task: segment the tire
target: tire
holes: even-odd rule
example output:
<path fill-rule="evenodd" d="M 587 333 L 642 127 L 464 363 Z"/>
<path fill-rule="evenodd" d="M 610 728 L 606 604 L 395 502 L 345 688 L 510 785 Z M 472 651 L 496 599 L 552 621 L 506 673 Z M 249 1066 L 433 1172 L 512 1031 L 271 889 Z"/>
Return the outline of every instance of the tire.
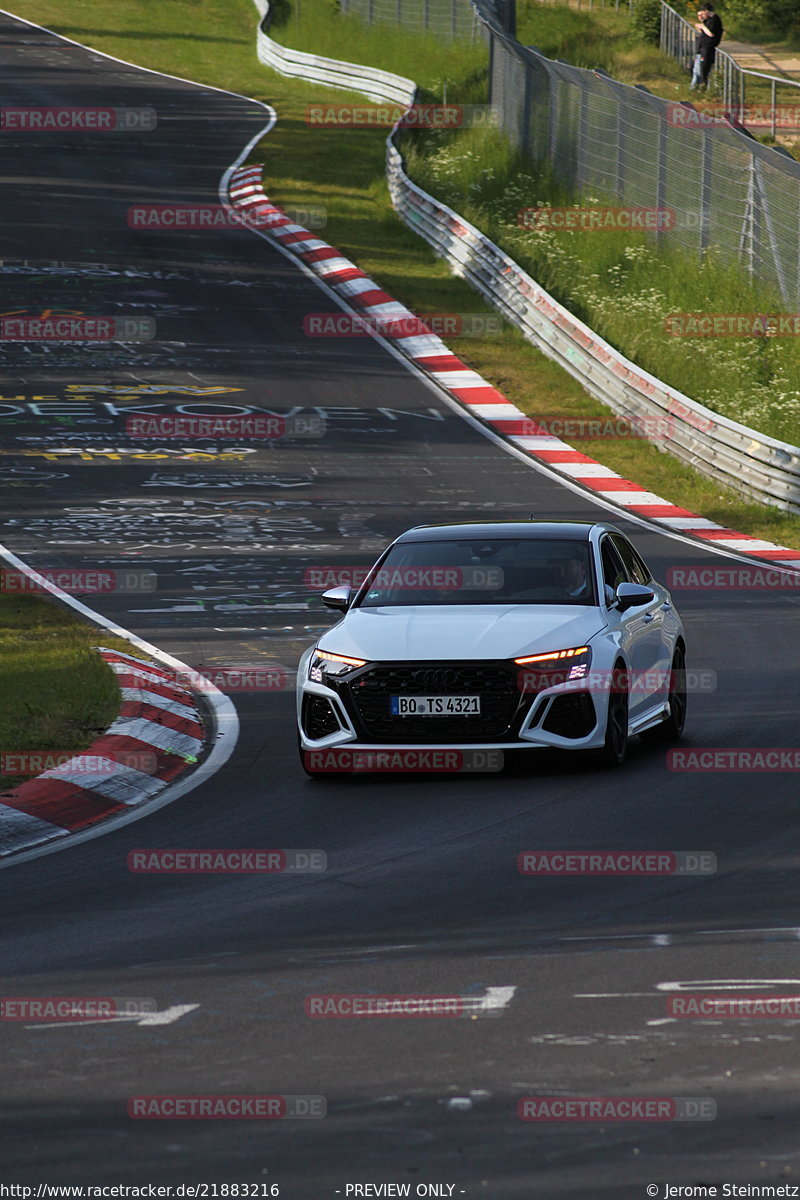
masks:
<path fill-rule="evenodd" d="M 612 674 L 612 681 L 609 698 L 604 749 L 600 752 L 602 761 L 607 767 L 618 768 L 624 763 L 628 745 L 629 695 L 628 675 L 623 663 L 617 661 Z"/>
<path fill-rule="evenodd" d="M 669 708 L 669 715 L 666 720 L 640 734 L 641 739 L 648 742 L 672 742 L 680 740 L 684 732 L 687 706 L 685 655 L 682 645 L 678 644 L 674 651 L 670 675 Z"/>

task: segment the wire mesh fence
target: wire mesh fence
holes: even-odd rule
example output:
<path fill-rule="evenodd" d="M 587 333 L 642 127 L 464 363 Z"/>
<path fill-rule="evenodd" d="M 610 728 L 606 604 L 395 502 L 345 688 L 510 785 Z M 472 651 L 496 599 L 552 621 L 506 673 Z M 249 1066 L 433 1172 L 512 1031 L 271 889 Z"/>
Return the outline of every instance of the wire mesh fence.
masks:
<path fill-rule="evenodd" d="M 389 23 L 412 28 L 417 31 L 427 32 L 440 39 L 465 39 L 474 40 L 478 35 L 479 22 L 476 13 L 467 0 L 339 0 L 341 12 L 357 15 L 367 24 Z"/>
<path fill-rule="evenodd" d="M 482 22 L 490 43 L 490 101 L 513 145 L 536 163 L 550 162 L 558 180 L 577 192 L 587 188 L 626 206 L 667 210 L 655 236 L 699 261 L 705 251 L 712 250 L 722 259 L 742 262 L 755 279 L 778 290 L 785 304 L 800 305 L 800 163 L 754 141 L 722 115 L 703 117 L 690 105 L 660 99 L 642 87 L 619 83 L 605 74 L 548 59 L 510 37 L 489 12 L 481 11 Z"/>

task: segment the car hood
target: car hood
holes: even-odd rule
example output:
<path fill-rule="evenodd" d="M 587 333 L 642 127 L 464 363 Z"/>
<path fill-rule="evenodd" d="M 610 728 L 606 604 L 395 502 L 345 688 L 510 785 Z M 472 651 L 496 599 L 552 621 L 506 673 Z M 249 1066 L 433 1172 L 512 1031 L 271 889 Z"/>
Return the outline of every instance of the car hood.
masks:
<path fill-rule="evenodd" d="M 531 654 L 583 645 L 605 626 L 597 608 L 567 605 L 509 605 L 484 606 L 459 605 L 359 608 L 347 613 L 341 622 L 322 636 L 319 648 L 369 661 L 434 661 L 511 659 Z"/>

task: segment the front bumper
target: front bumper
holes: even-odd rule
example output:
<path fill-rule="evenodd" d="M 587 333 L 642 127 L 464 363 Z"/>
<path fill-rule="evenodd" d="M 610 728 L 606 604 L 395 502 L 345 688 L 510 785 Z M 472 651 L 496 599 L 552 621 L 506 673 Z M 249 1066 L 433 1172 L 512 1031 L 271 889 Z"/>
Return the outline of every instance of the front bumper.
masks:
<path fill-rule="evenodd" d="M 310 751 L 338 747 L 362 751 L 393 750 L 424 750 L 439 746 L 474 751 L 492 750 L 511 751 L 546 749 L 594 750 L 604 746 L 607 705 L 607 698 L 582 688 L 579 681 L 559 684 L 518 698 L 510 718 L 488 736 L 477 727 L 473 735 L 468 722 L 480 719 L 464 717 L 456 722 L 448 718 L 396 718 L 390 736 L 380 727 L 370 730 L 353 698 L 351 688 L 305 680 L 298 688 L 297 714 L 301 751 Z M 420 721 L 425 721 L 424 736 L 419 736 Z"/>

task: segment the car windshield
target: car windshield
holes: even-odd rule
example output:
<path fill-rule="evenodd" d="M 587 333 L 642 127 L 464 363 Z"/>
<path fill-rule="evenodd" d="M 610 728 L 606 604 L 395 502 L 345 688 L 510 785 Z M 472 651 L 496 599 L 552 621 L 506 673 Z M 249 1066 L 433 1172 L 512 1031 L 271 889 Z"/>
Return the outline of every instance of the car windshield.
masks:
<path fill-rule="evenodd" d="M 589 542 L 554 539 L 489 539 L 407 542 L 396 544 L 373 570 L 361 590 L 357 607 L 472 605 L 548 604 L 584 606 L 596 603 Z"/>

